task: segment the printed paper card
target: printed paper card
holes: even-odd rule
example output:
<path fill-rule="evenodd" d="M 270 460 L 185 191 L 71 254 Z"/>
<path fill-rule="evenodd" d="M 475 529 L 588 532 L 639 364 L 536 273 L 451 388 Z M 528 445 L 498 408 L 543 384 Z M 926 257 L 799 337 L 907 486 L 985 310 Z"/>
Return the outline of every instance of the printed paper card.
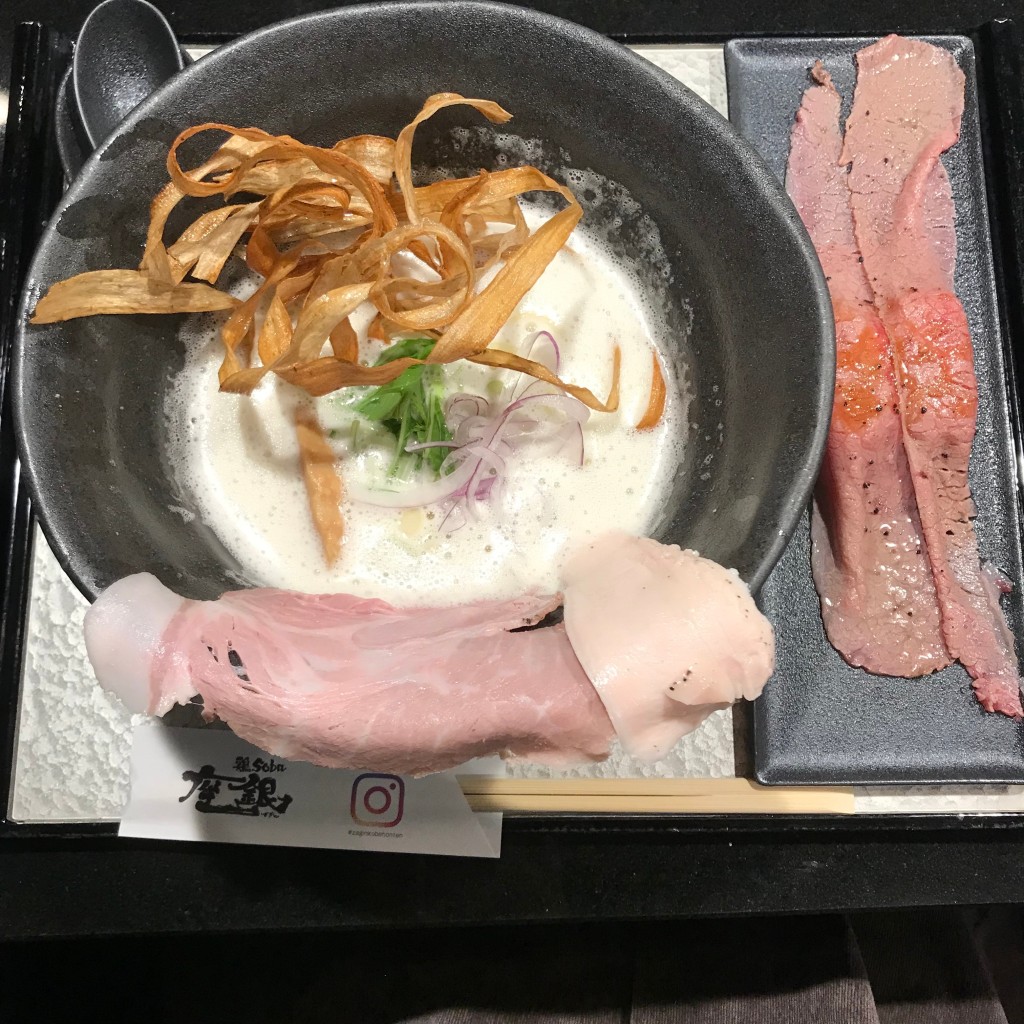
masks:
<path fill-rule="evenodd" d="M 131 792 L 120 825 L 119 835 L 142 838 L 363 850 L 497 858 L 500 854 L 502 815 L 472 812 L 453 771 L 414 779 L 385 773 L 344 771 L 273 758 L 223 729 L 170 728 L 160 723 L 145 722 L 135 726 L 131 764 Z M 458 768 L 458 773 L 505 774 L 498 759 L 489 759 Z"/>

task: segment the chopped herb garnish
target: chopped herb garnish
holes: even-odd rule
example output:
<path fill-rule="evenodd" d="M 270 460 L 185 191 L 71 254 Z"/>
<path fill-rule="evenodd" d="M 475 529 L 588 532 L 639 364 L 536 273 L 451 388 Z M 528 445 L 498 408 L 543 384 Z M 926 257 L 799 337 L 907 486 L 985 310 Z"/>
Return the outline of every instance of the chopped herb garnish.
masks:
<path fill-rule="evenodd" d="M 355 407 L 356 411 L 371 420 L 381 423 L 396 439 L 396 451 L 389 470 L 390 475 L 395 475 L 402 464 L 412 459 L 417 469 L 425 460 L 438 476 L 450 449 L 446 447 L 436 447 L 410 453 L 406 451 L 406 445 L 450 441 L 452 437 L 444 417 L 444 392 L 441 366 L 421 365 L 408 368 L 391 382 L 373 389 Z M 429 338 L 409 338 L 397 342 L 381 354 L 375 365 L 382 365 L 404 357 L 426 359 L 436 342 Z"/>

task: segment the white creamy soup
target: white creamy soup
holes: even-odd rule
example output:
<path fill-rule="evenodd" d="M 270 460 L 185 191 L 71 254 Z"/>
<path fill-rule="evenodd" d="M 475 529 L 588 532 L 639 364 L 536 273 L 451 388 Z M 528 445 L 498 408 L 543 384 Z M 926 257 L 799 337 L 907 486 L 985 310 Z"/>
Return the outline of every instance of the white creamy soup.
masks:
<path fill-rule="evenodd" d="M 300 472 L 293 420 L 297 404 L 311 401 L 301 392 L 270 374 L 250 398 L 218 393 L 217 369 L 223 353 L 209 320 L 185 330 L 186 366 L 176 380 L 167 407 L 172 439 L 169 455 L 186 503 L 218 536 L 254 583 L 313 592 L 348 592 L 404 605 L 441 604 L 515 596 L 526 590 L 556 591 L 562 562 L 573 547 L 613 527 L 642 534 L 658 515 L 681 460 L 687 408 L 671 360 L 661 359 L 668 390 L 664 417 L 655 428 L 641 432 L 632 428 L 647 408 L 652 378 L 651 353 L 673 345 L 628 268 L 579 227 L 518 307 L 491 347 L 524 352 L 524 341 L 538 331 L 549 331 L 560 346 L 560 376 L 606 397 L 610 385 L 614 344 L 621 348 L 620 408 L 614 413 L 591 412 L 584 429 L 584 462 L 580 466 L 569 453 L 521 448 L 508 462 L 503 489 L 453 533 L 440 530 L 445 507 L 389 508 L 348 499 L 344 503 L 345 537 L 342 555 L 333 567 L 326 566 Z M 359 444 L 353 434 L 352 390 L 314 400 L 320 422 L 330 431 L 346 487 L 364 494 L 376 487 L 401 487 L 386 476 L 394 445 L 380 442 L 380 428 L 363 429 Z M 500 386 L 530 379 L 461 362 L 443 367 L 445 390 L 492 397 Z M 381 346 L 364 340 L 369 314 L 362 320 L 364 356 L 374 359 Z M 532 227 L 540 215 L 527 210 Z"/>

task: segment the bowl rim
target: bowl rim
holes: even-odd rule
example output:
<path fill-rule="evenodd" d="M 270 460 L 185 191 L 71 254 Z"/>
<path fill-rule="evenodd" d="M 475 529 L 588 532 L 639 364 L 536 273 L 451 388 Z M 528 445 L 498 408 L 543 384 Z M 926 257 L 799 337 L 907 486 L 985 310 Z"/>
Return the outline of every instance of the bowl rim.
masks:
<path fill-rule="evenodd" d="M 205 73 L 211 60 L 216 61 L 299 27 L 332 21 L 349 22 L 368 15 L 400 19 L 408 13 L 438 10 L 450 16 L 454 10 L 522 20 L 563 36 L 573 36 L 614 60 L 625 61 L 655 80 L 672 99 L 706 122 L 714 135 L 712 145 L 726 144 L 730 148 L 740 174 L 758 188 L 770 207 L 779 215 L 776 222 L 780 230 L 788 230 L 796 249 L 803 257 L 815 303 L 821 369 L 816 394 L 805 398 L 814 405 L 813 426 L 800 459 L 795 460 L 792 479 L 779 509 L 777 529 L 745 583 L 756 594 L 787 547 L 811 495 L 824 454 L 831 417 L 836 360 L 834 318 L 825 276 L 812 242 L 784 187 L 753 147 L 727 118 L 676 78 L 621 43 L 576 22 L 538 10 L 492 0 L 391 0 L 387 3 L 366 3 L 311 12 L 268 24 L 217 47 L 167 80 L 132 111 L 89 157 L 63 195 L 42 232 L 27 273 L 20 300 L 11 364 L 12 408 L 18 453 L 37 521 L 60 566 L 87 600 L 93 602 L 99 593 L 81 576 L 73 550 L 53 524 L 39 483 L 32 442 L 23 417 L 28 318 L 37 297 L 38 266 L 64 212 L 79 199 L 95 167 L 114 143 L 147 117 L 171 93 L 185 88 L 192 78 Z"/>

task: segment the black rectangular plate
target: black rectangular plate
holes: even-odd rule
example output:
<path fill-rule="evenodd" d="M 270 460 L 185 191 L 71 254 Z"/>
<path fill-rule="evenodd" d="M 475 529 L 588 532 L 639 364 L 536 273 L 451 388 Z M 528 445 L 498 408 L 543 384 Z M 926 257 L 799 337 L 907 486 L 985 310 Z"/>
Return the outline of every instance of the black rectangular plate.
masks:
<path fill-rule="evenodd" d="M 874 676 L 846 664 L 826 640 L 810 571 L 808 516 L 803 518 L 791 545 L 762 590 L 763 605 L 776 630 L 778 653 L 777 671 L 754 710 L 755 772 L 767 784 L 874 784 L 1024 782 L 1024 724 L 984 712 L 974 698 L 966 671 L 959 664 L 918 680 Z M 1007 363 L 1010 357 L 1000 323 L 988 214 L 973 42 L 963 36 L 927 37 L 952 52 L 966 75 L 966 100 L 960 142 L 944 156 L 956 204 L 958 254 L 955 285 L 971 325 L 979 390 L 978 430 L 970 467 L 970 483 L 980 513 L 975 523 L 982 557 L 1000 567 L 1014 583 L 1014 593 L 1004 602 L 1020 655 L 1024 633 L 1019 495 Z M 854 54 L 871 39 L 812 38 L 804 39 L 754 39 L 730 42 L 725 52 L 731 118 L 780 179 L 784 179 L 792 123 L 814 60 L 821 58 L 844 97 L 844 118 L 849 109 L 855 78 Z"/>

